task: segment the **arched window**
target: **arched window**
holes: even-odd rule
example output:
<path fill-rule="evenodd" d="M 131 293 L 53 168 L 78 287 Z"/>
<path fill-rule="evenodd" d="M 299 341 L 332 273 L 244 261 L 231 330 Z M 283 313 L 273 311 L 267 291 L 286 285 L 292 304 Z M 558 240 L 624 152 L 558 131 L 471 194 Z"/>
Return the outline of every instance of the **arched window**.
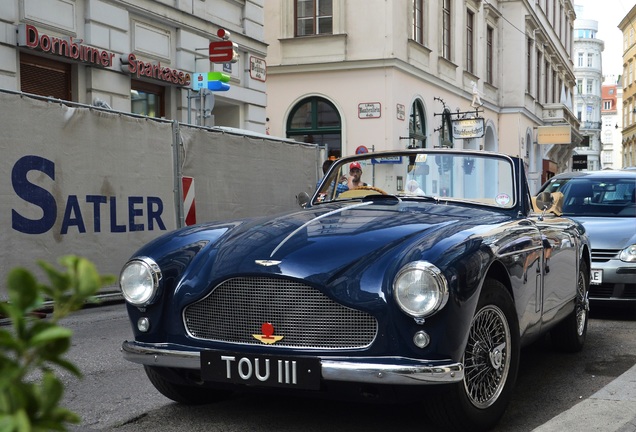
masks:
<path fill-rule="evenodd" d="M 318 97 L 313 97 L 302 100 L 292 110 L 287 122 L 286 136 L 297 141 L 326 145 L 328 150 L 328 156 L 337 158 L 341 157 L 342 147 L 341 117 L 333 104 L 324 98 Z"/>
<path fill-rule="evenodd" d="M 417 148 L 426 148 L 426 127 L 423 106 L 421 100 L 415 100 L 412 105 L 409 120 L 409 146 Z"/>

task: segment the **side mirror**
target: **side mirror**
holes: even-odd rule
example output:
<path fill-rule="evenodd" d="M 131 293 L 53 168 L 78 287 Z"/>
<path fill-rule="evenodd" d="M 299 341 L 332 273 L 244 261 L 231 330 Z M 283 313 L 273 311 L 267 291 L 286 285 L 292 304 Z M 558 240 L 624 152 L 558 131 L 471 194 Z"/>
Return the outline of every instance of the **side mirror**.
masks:
<path fill-rule="evenodd" d="M 296 196 L 296 200 L 299 205 L 303 208 L 305 208 L 308 203 L 309 203 L 310 199 L 309 195 L 305 192 L 301 192 Z"/>
<path fill-rule="evenodd" d="M 548 209 L 552 206 L 553 202 L 553 198 L 551 193 L 546 191 L 544 191 L 537 195 L 536 200 L 536 204 L 539 210 L 544 211 Z"/>

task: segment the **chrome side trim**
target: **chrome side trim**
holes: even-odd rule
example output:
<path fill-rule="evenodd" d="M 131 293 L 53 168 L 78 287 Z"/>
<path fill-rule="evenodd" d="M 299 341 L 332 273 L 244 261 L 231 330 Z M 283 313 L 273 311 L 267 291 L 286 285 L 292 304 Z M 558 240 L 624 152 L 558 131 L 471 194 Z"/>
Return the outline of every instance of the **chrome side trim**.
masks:
<path fill-rule="evenodd" d="M 364 383 L 408 385 L 421 385 L 460 382 L 464 377 L 464 366 L 460 363 L 447 361 L 431 361 L 397 357 L 393 358 L 360 358 L 353 361 L 321 359 L 322 379 L 330 381 L 340 381 Z M 200 369 L 200 353 L 193 351 L 184 351 L 140 344 L 133 341 L 124 341 L 121 348 L 124 359 L 132 362 L 146 365 L 187 369 Z M 389 364 L 377 362 L 380 360 L 393 362 Z"/>

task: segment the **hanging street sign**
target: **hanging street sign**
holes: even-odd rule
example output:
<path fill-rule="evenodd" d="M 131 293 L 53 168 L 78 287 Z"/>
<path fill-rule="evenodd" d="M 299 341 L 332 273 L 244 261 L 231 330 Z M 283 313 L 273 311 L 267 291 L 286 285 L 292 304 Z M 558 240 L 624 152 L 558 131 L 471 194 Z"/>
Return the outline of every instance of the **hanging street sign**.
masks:
<path fill-rule="evenodd" d="M 466 119 L 452 120 L 452 133 L 454 139 L 463 139 L 480 138 L 484 136 L 484 118 L 472 118 L 470 119 Z"/>

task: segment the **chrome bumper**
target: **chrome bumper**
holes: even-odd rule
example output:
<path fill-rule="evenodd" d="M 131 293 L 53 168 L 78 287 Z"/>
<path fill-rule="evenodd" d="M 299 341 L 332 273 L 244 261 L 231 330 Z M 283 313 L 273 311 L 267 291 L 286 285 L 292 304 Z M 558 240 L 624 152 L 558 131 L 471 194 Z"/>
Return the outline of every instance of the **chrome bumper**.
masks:
<path fill-rule="evenodd" d="M 406 385 L 418 385 L 452 383 L 460 381 L 464 378 L 464 369 L 461 363 L 446 361 L 432 361 L 399 357 L 382 358 L 360 357 L 352 357 L 344 359 L 321 358 L 321 371 L 322 379 L 329 381 L 340 381 L 362 383 Z M 121 345 L 124 359 L 136 363 L 154 366 L 200 370 L 200 352 L 178 350 L 130 341 L 126 341 Z"/>

